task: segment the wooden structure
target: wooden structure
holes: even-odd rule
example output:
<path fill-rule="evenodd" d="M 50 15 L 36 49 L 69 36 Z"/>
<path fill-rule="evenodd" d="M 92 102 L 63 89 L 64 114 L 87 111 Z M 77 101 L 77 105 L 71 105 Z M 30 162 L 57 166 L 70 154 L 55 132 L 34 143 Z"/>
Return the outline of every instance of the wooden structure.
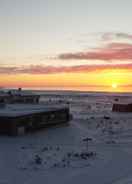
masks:
<path fill-rule="evenodd" d="M 23 132 L 24 133 L 28 131 L 37 129 L 42 128 L 49 125 L 67 123 L 70 119 L 70 115 L 69 108 L 67 107 L 47 107 L 46 109 L 44 105 L 32 105 L 26 104 L 27 105 L 18 104 L 20 105 L 11 104 L 10 105 L 6 105 L 6 107 L 0 108 L 0 133 L 5 133 L 9 135 L 18 135 L 22 133 Z"/>
<path fill-rule="evenodd" d="M 113 104 L 112 111 L 115 112 L 132 112 L 132 104 Z"/>

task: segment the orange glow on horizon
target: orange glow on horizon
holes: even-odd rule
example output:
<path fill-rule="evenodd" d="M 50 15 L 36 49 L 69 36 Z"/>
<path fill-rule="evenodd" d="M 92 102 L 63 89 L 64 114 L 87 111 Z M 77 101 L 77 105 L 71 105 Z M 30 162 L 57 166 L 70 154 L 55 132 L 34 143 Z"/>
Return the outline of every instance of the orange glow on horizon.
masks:
<path fill-rule="evenodd" d="M 4 75 L 0 74 L 0 86 L 5 87 L 14 87 L 33 88 L 41 88 L 68 89 L 90 91 L 111 91 L 116 92 L 114 91 L 121 92 L 128 92 L 132 91 L 131 81 L 132 75 L 131 71 L 113 70 L 109 70 L 105 71 L 98 72 L 78 73 L 64 73 L 39 75 L 29 74 L 24 74 Z"/>

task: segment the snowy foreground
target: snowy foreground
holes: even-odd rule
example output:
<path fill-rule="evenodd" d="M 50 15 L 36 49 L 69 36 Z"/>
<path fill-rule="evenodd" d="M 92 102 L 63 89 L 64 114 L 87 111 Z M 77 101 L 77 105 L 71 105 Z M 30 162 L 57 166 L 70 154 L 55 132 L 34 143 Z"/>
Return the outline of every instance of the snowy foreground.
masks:
<path fill-rule="evenodd" d="M 17 137 L 0 136 L 0 184 L 56 184 L 86 184 L 132 184 L 132 113 L 115 113 L 111 112 L 112 104 L 114 102 L 115 98 L 122 102 L 132 102 L 132 96 L 125 96 L 123 95 L 119 96 L 102 94 L 94 95 L 90 94 L 89 96 L 84 95 L 77 96 L 73 94 L 69 95 L 65 94 L 57 97 L 52 94 L 43 98 L 43 102 L 47 105 L 50 99 L 50 103 L 56 103 L 68 102 L 74 119 L 67 125 L 60 127 L 54 127 L 26 135 Z M 83 140 L 89 138 L 89 143 Z"/>

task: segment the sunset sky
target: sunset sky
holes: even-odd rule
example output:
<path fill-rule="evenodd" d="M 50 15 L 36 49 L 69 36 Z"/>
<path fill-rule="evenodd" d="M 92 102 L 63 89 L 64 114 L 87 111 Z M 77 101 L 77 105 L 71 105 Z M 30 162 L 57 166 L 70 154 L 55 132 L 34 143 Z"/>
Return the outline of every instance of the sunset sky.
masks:
<path fill-rule="evenodd" d="M 123 91 L 128 92 L 132 91 L 132 20 L 132 0 L 46 0 L 0 0 L 0 83 L 0 87 L 10 88 L 17 87 L 42 89 L 60 89 L 94 91 Z"/>

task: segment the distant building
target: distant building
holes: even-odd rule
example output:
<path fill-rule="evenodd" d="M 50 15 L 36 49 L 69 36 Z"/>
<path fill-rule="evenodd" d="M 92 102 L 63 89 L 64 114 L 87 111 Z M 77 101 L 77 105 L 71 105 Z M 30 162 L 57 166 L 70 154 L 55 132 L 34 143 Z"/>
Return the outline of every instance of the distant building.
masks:
<path fill-rule="evenodd" d="M 4 102 L 9 104 L 18 103 L 27 103 L 31 104 L 32 103 L 34 104 L 39 103 L 40 95 L 38 95 L 28 91 L 24 91 L 20 88 L 16 90 L 12 89 L 14 90 L 9 90 L 5 92 L 3 91 L 0 92 L 0 101 L 3 100 L 4 100 Z"/>

